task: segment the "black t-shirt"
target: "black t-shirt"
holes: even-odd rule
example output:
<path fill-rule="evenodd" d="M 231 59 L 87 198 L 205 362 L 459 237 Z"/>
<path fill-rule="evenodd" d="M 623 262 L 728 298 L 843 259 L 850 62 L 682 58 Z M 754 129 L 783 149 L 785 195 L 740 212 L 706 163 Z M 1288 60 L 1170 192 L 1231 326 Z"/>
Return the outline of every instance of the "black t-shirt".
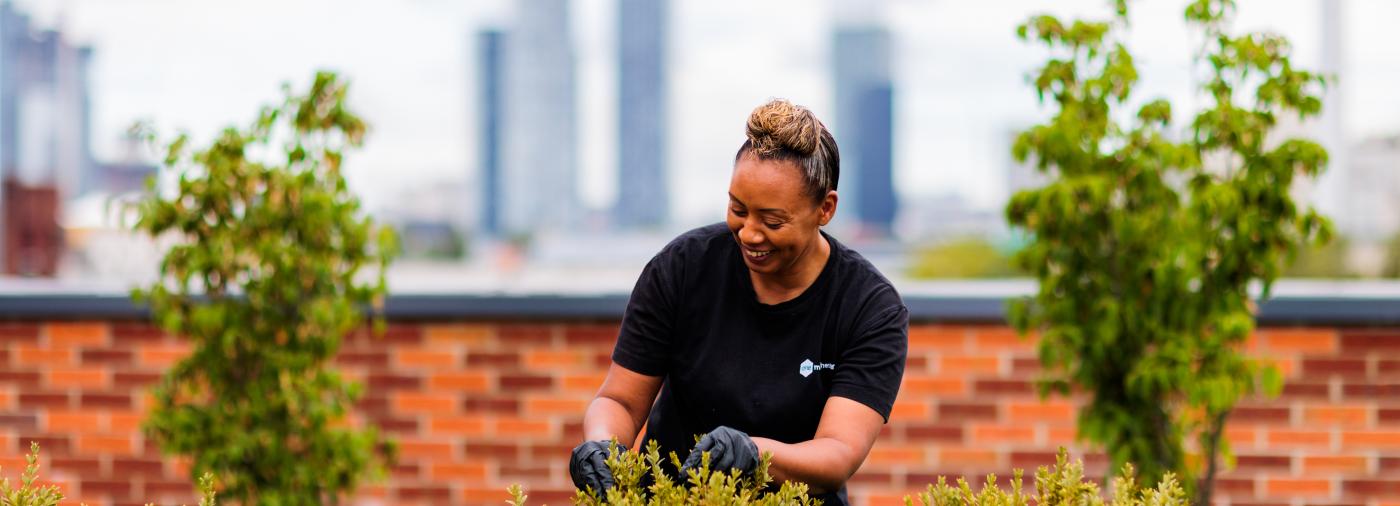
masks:
<path fill-rule="evenodd" d="M 828 397 L 841 396 L 867 405 L 887 420 L 901 383 L 907 350 L 908 311 L 893 286 L 867 260 L 823 233 L 832 248 L 829 259 L 814 283 L 794 299 L 771 306 L 758 302 L 742 253 L 727 226 L 723 222 L 689 231 L 671 242 L 646 265 L 632 293 L 612 357 L 616 364 L 643 375 L 664 377 L 664 384 L 649 416 L 645 439 L 658 441 L 663 457 L 674 450 L 683 460 L 699 436 L 721 425 L 789 444 L 812 440 Z M 821 497 L 825 504 L 845 504 L 845 488 Z"/>

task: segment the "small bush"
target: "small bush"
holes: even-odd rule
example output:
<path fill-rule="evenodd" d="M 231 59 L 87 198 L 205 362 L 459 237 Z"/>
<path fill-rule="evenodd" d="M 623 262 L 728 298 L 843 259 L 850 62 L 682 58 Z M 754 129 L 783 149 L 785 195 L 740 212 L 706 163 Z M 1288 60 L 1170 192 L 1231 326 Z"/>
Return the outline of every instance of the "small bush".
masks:
<path fill-rule="evenodd" d="M 726 473 L 710 471 L 708 454 L 704 455 L 701 468 L 689 471 L 684 483 L 677 483 L 664 473 L 657 445 L 653 440 L 642 454 L 624 451 L 613 444 L 606 462 L 618 485 L 602 495 L 591 489 L 577 491 L 572 503 L 581 506 L 749 505 L 815 505 L 821 502 L 810 498 L 805 483 L 785 482 L 773 492 L 771 475 L 767 474 L 772 455 L 765 453 L 752 477 L 741 476 L 736 470 Z M 1113 481 L 1114 499 L 1106 503 L 1097 484 L 1084 480 L 1082 461 L 1070 462 L 1066 449 L 1060 448 L 1054 467 L 1040 467 L 1036 474 L 1034 494 L 1023 490 L 1020 470 L 1015 471 L 1009 492 L 1000 488 L 995 475 L 989 475 L 980 491 L 975 492 L 965 479 L 959 478 L 953 487 L 942 477 L 924 492 L 905 497 L 905 506 L 1026 506 L 1033 504 L 1044 506 L 1182 506 L 1189 504 L 1184 490 L 1173 475 L 1167 474 L 1155 488 L 1142 488 L 1131 465 L 1125 465 L 1122 474 Z M 525 506 L 528 497 L 518 484 L 509 488 L 512 498 L 508 503 L 514 506 Z M 669 464 L 680 470 L 681 460 L 675 453 L 670 453 Z M 650 485 L 643 485 L 643 476 L 650 476 Z"/>
<path fill-rule="evenodd" d="M 0 506 L 57 506 L 65 497 L 56 485 L 34 486 L 38 473 L 39 446 L 37 442 L 31 442 L 30 452 L 26 456 L 27 464 L 18 488 L 12 488 L 8 478 L 0 477 Z M 198 488 L 201 498 L 198 506 L 217 506 L 213 474 L 205 473 L 200 478 Z M 155 506 L 152 502 L 145 506 Z M 4 469 L 0 468 L 1 475 Z"/>

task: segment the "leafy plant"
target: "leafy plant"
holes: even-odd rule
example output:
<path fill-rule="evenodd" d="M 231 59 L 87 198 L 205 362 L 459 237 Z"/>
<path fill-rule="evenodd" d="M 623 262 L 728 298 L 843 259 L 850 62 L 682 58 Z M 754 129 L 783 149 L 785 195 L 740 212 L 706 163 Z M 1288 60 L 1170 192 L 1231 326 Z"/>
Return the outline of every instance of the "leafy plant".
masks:
<path fill-rule="evenodd" d="M 38 473 L 39 446 L 37 442 L 31 442 L 30 451 L 26 456 L 27 465 L 20 478 L 19 487 L 12 487 L 8 478 L 0 478 L 0 506 L 54 506 L 65 498 L 56 485 L 34 486 Z"/>
<path fill-rule="evenodd" d="M 682 460 L 672 451 L 667 461 L 663 461 L 656 441 L 649 442 L 643 453 L 623 451 L 614 440 L 609 449 L 609 456 L 605 461 L 615 480 L 617 486 L 601 492 L 591 489 L 576 491 L 572 504 L 591 506 L 666 506 L 683 504 L 749 506 L 810 505 L 820 503 L 808 497 L 806 483 L 785 482 L 774 489 L 772 479 L 768 472 L 771 461 L 771 454 L 766 453 L 761 456 L 759 465 L 750 476 L 743 475 L 737 470 L 722 472 L 710 469 L 709 452 L 704 452 L 700 467 L 687 471 L 684 482 L 673 480 L 662 468 L 663 464 L 669 464 L 677 471 L 681 470 Z M 527 497 L 518 485 L 509 488 L 512 498 L 508 503 L 514 506 L 524 506 Z"/>
<path fill-rule="evenodd" d="M 394 252 L 394 235 L 362 215 L 358 199 L 348 191 L 341 169 L 344 150 L 361 146 L 367 125 L 345 106 L 346 86 L 334 73 L 320 72 L 305 95 L 294 95 L 288 87 L 281 105 L 266 107 L 248 128 L 227 127 L 207 148 L 191 152 L 184 134 L 168 144 L 165 165 L 179 174 L 177 187 L 163 193 L 153 185 L 140 205 L 136 228 L 153 236 L 172 235 L 178 240 L 161 261 L 159 282 L 133 296 L 149 301 L 155 320 L 166 330 L 193 341 L 193 353 L 170 369 L 154 390 L 155 405 L 143 428 L 168 452 L 192 456 L 194 473 L 215 472 L 229 495 L 242 504 L 331 504 L 365 478 L 379 475 L 394 451 L 373 429 L 333 428 L 362 390 L 325 366 L 336 353 L 343 335 L 362 324 L 362 306 L 381 307 L 385 291 L 384 271 Z M 360 281 L 361 270 L 370 264 L 379 268 L 375 282 Z M 375 330 L 383 329 L 383 318 L 375 318 Z"/>
<path fill-rule="evenodd" d="M 940 244 L 923 247 L 917 250 L 912 264 L 909 269 L 909 276 L 916 278 L 993 278 L 1017 275 L 1018 271 L 1012 263 L 1009 253 L 1004 253 L 995 245 L 983 238 L 970 237 L 950 241 Z"/>
<path fill-rule="evenodd" d="M 1273 34 L 1228 35 L 1234 0 L 1191 0 L 1184 17 L 1206 37 L 1197 59 L 1205 76 L 1201 90 L 1208 105 L 1194 115 L 1185 136 L 1172 134 L 1173 108 L 1169 100 L 1151 100 L 1125 115 L 1138 74 L 1133 58 L 1119 36 L 1128 26 L 1128 1 L 1115 1 L 1116 16 L 1110 21 L 1065 23 L 1052 16 L 1035 16 L 1017 30 L 1020 37 L 1047 45 L 1053 56 L 1031 76 L 1038 96 L 1055 107 L 1050 119 L 1019 134 L 1012 154 L 1054 177 L 1045 187 L 1017 193 L 1006 208 L 1007 221 L 1033 235 L 1016 259 L 1040 281 L 1036 295 L 1010 304 L 1008 319 L 1019 331 L 1040 330 L 1039 355 L 1048 373 L 1040 385 L 1042 394 L 1080 391 L 1090 395 L 1077 420 L 1080 437 L 1105 445 L 1116 467 L 1133 461 L 1149 485 L 1171 472 L 1183 477 L 1200 505 L 1208 502 L 1221 455 L 1229 459 L 1228 443 L 1220 436 L 1237 400 L 1260 391 L 1275 394 L 1282 383 L 1275 369 L 1245 358 L 1238 349 L 1254 327 L 1255 306 L 1249 290 L 1256 285 L 1266 298 L 1284 263 L 1300 246 L 1327 240 L 1332 231 L 1329 222 L 1310 208 L 1302 212 L 1289 194 L 1295 176 L 1316 177 L 1327 162 L 1327 152 L 1315 142 L 1295 138 L 1273 143 L 1269 135 L 1281 113 L 1306 118 L 1320 112 L 1323 77 L 1293 66 L 1287 39 Z M 1203 470 L 1187 464 L 1182 441 L 1191 436 L 1199 441 Z"/>
<path fill-rule="evenodd" d="M 1034 494 L 1027 494 L 1022 487 L 1021 470 L 1015 470 L 1010 491 L 1001 490 L 995 475 L 988 475 L 982 489 L 976 493 L 964 478 L 958 478 L 956 486 L 950 486 L 945 478 L 940 476 L 937 483 L 928 486 L 925 492 L 905 497 L 905 506 L 913 506 L 917 500 L 920 506 L 1026 506 L 1032 504 L 1044 506 L 1174 506 L 1187 504 L 1187 495 L 1173 475 L 1168 473 L 1160 480 L 1155 488 L 1143 488 L 1137 479 L 1132 465 L 1125 465 L 1122 472 L 1113 482 L 1114 500 L 1105 502 L 1097 485 L 1084 479 L 1082 461 L 1069 462 L 1067 451 L 1061 446 L 1058 453 L 1056 464 L 1051 467 L 1041 466 L 1036 473 Z"/>

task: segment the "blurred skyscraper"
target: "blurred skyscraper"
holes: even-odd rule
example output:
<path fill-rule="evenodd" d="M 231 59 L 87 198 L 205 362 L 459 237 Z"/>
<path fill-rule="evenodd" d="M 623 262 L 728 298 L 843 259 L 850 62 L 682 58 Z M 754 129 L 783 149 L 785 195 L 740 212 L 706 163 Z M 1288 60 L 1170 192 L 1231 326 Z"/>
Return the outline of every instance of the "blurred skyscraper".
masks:
<path fill-rule="evenodd" d="M 668 27 L 668 0 L 619 0 L 618 5 L 618 64 L 619 68 L 618 129 L 619 190 L 614 219 L 618 228 L 661 228 L 669 219 L 669 195 L 667 183 L 667 96 L 666 63 Z"/>
<path fill-rule="evenodd" d="M 502 143 L 504 59 L 505 32 L 498 30 L 483 30 L 477 34 L 476 41 L 477 46 L 476 63 L 478 80 L 477 106 L 479 135 L 478 150 L 479 169 L 481 173 L 481 191 L 479 195 L 481 206 L 480 231 L 487 236 L 498 237 L 504 230 L 501 213 L 503 190 L 502 177 Z"/>
<path fill-rule="evenodd" d="M 833 131 L 837 138 L 841 154 L 841 173 L 839 188 L 843 206 L 854 220 L 858 235 L 887 237 L 891 234 L 898 207 L 892 181 L 893 159 L 893 84 L 891 68 L 891 36 L 888 30 L 877 26 L 849 26 L 836 28 L 833 43 L 833 65 L 836 110 Z"/>
<path fill-rule="evenodd" d="M 578 194 L 575 59 L 572 37 L 569 0 L 520 0 L 516 5 L 515 22 L 506 39 L 503 125 L 504 141 L 500 223 L 506 233 L 533 233 L 565 230 L 579 222 L 581 208 Z"/>

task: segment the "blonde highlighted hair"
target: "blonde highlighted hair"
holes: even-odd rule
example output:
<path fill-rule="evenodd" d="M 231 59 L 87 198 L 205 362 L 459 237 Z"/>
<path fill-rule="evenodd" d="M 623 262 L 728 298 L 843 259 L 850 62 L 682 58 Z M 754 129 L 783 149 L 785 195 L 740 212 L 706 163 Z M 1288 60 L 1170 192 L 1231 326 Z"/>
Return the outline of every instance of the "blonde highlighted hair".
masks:
<path fill-rule="evenodd" d="M 835 139 L 821 121 L 808 109 L 783 99 L 774 99 L 754 109 L 747 121 L 747 139 L 738 151 L 735 158 L 736 162 L 748 153 L 762 160 L 780 160 L 794 162 L 802 171 L 805 190 L 814 201 L 820 202 L 828 192 L 836 190 L 839 177 L 839 153 Z"/>

